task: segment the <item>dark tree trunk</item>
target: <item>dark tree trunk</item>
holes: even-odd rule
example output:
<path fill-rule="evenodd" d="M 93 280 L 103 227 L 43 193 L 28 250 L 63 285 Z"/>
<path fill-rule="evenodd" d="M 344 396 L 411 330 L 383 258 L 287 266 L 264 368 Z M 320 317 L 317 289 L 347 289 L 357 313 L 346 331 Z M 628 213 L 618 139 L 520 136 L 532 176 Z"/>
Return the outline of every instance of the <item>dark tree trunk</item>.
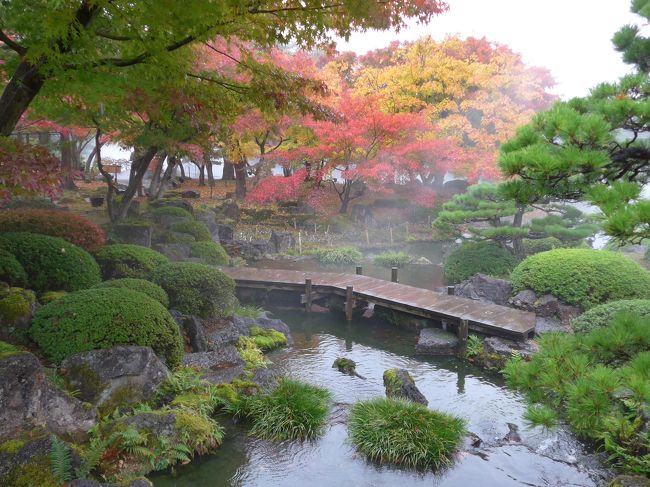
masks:
<path fill-rule="evenodd" d="M 158 185 L 156 193 L 152 195 L 155 199 L 160 198 L 163 194 L 165 190 L 166 184 L 171 180 L 174 169 L 179 162 L 177 158 L 173 156 L 169 156 L 167 160 L 167 166 L 165 170 Z"/>
<path fill-rule="evenodd" d="M 212 193 L 214 186 L 215 182 L 214 178 L 212 162 L 208 159 L 205 164 L 208 180 L 208 184 L 210 188 L 210 197 L 212 197 Z"/>
<path fill-rule="evenodd" d="M 149 147 L 145 150 L 135 154 L 131 167 L 129 182 L 126 190 L 121 196 L 121 201 L 114 209 L 112 213 L 112 221 L 118 221 L 125 218 L 132 201 L 141 185 L 145 173 L 150 163 L 158 151 L 158 147 L 153 147 Z"/>
<path fill-rule="evenodd" d="M 234 165 L 236 180 L 235 197 L 240 200 L 245 198 L 247 193 L 246 181 L 247 171 L 247 165 L 245 161 L 243 161 L 235 166 Z"/>
<path fill-rule="evenodd" d="M 36 63 L 32 64 L 23 59 L 19 64 L 10 80 L 6 86 L 0 98 L 0 135 L 9 136 L 14 130 L 19 120 L 43 85 L 46 79 L 38 72 L 45 60 L 40 60 Z"/>
<path fill-rule="evenodd" d="M 158 163 L 153 171 L 148 191 L 150 196 L 153 197 L 157 193 L 160 183 L 163 165 L 167 156 L 166 154 L 160 154 Z"/>
<path fill-rule="evenodd" d="M 74 160 L 72 148 L 72 142 L 68 134 L 60 133 L 59 147 L 61 156 L 62 188 L 71 190 L 76 189 L 74 182 L 74 173 L 77 168 L 74 167 Z"/>
<path fill-rule="evenodd" d="M 221 179 L 225 181 L 231 181 L 235 180 L 235 166 L 227 160 L 226 160 L 224 156 L 224 165 L 223 169 L 222 178 Z"/>
<path fill-rule="evenodd" d="M 524 258 L 524 251 L 522 241 L 523 237 L 521 235 L 513 236 L 512 242 L 513 248 L 513 252 L 516 256 L 520 258 Z M 525 211 L 524 207 L 519 206 L 517 212 L 514 216 L 513 221 L 513 227 L 517 228 L 521 228 L 523 223 L 523 216 Z"/>
<path fill-rule="evenodd" d="M 347 214 L 349 206 L 350 200 L 350 193 L 352 185 L 351 182 L 346 180 L 343 190 L 339 195 L 341 202 L 341 206 L 339 212 L 341 214 Z"/>
<path fill-rule="evenodd" d="M 199 169 L 199 186 L 205 186 L 205 166 L 203 165 L 197 165 L 197 166 Z"/>
<path fill-rule="evenodd" d="M 180 177 L 183 181 L 186 179 L 187 179 L 182 161 L 181 161 L 176 158 L 174 158 L 174 163 L 178 165 L 179 167 L 180 173 Z"/>
<path fill-rule="evenodd" d="M 283 166 L 283 176 L 285 177 L 291 177 L 293 172 L 291 167 L 289 167 Z"/>

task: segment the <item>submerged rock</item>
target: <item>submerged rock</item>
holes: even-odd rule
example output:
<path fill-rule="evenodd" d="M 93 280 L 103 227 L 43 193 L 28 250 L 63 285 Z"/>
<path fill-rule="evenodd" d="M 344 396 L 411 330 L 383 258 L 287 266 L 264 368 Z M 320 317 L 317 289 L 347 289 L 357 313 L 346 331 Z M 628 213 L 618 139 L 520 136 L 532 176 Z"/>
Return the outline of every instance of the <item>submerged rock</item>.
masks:
<path fill-rule="evenodd" d="M 169 371 L 162 361 L 158 358 L 150 347 L 130 346 L 118 346 L 107 349 L 82 352 L 68 358 L 61 364 L 60 373 L 64 378 L 69 389 L 78 390 L 80 399 L 95 405 L 102 411 L 108 413 L 119 406 L 147 401 L 153 397 L 157 387 L 169 377 Z"/>
<path fill-rule="evenodd" d="M 419 390 L 409 372 L 404 369 L 393 368 L 385 371 L 383 375 L 383 380 L 387 397 L 402 398 L 415 402 L 428 405 L 428 401 Z"/>
<path fill-rule="evenodd" d="M 438 328 L 425 328 L 420 331 L 419 339 L 416 348 L 416 354 L 436 356 L 456 355 L 458 349 L 459 341 L 456 335 Z"/>
<path fill-rule="evenodd" d="M 468 280 L 462 282 L 454 287 L 454 295 L 471 299 L 489 302 L 500 305 L 506 305 L 512 293 L 512 285 L 510 281 L 493 277 L 478 273 Z"/>
<path fill-rule="evenodd" d="M 333 362 L 332 368 L 337 368 L 341 372 L 350 375 L 356 375 L 356 362 L 350 359 L 343 357 L 339 357 Z"/>

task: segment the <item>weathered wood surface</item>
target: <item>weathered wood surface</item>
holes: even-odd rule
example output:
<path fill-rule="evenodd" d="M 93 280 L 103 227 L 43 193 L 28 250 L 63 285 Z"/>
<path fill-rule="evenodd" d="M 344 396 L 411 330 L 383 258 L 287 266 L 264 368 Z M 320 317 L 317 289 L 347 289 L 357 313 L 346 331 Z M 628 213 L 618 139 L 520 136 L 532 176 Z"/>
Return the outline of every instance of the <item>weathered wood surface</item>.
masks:
<path fill-rule="evenodd" d="M 467 320 L 470 329 L 489 335 L 496 335 L 519 339 L 526 338 L 535 331 L 535 314 L 485 302 L 441 294 L 432 291 L 361 275 L 341 273 L 311 272 L 292 270 L 247 268 L 223 268 L 222 270 L 235 280 L 238 287 L 245 288 L 275 289 L 288 290 L 305 293 L 305 279 L 311 279 L 311 291 L 318 294 L 331 293 L 345 297 L 347 285 L 353 287 L 354 299 L 378 304 L 384 307 L 428 318 L 439 319 L 458 324 L 461 320 Z"/>

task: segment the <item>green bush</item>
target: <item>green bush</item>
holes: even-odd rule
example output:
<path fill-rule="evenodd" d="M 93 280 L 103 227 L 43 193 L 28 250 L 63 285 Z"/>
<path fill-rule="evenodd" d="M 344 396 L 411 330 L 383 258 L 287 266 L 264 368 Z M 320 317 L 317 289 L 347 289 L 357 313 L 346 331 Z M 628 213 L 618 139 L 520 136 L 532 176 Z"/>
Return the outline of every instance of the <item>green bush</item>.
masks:
<path fill-rule="evenodd" d="M 179 365 L 183 354 L 183 344 L 179 329 L 169 313 L 160 303 L 142 293 L 123 288 L 107 287 L 90 289 L 69 294 L 40 308 L 34 316 L 31 331 L 32 337 L 47 357 L 55 363 L 59 363 L 67 357 L 76 353 L 94 349 L 109 348 L 116 345 L 132 345 L 149 346 L 172 367 Z"/>
<path fill-rule="evenodd" d="M 571 323 L 572 328 L 578 333 L 588 333 L 595 329 L 609 325 L 612 321 L 615 315 L 622 312 L 629 312 L 637 314 L 642 317 L 650 317 L 650 300 L 622 300 L 618 301 L 614 301 L 596 306 L 574 319 Z"/>
<path fill-rule="evenodd" d="M 131 290 L 141 292 L 162 304 L 166 309 L 169 305 L 169 299 L 167 293 L 159 286 L 147 280 L 135 278 L 119 278 L 121 279 L 116 279 L 105 281 L 95 286 L 95 288 L 117 287 L 131 289 Z"/>
<path fill-rule="evenodd" d="M 557 249 L 528 257 L 513 270 L 511 277 L 514 293 L 526 289 L 531 289 L 539 295 L 552 294 L 566 303 L 581 306 L 584 310 L 608 301 L 637 298 L 642 299 L 650 298 L 650 274 L 639 265 L 620 253 L 602 250 L 580 249 Z"/>
<path fill-rule="evenodd" d="M 447 284 L 456 284 L 468 279 L 478 273 L 485 274 L 501 278 L 507 278 L 512 270 L 517 266 L 518 260 L 515 256 L 500 246 L 490 242 L 466 242 L 449 254 L 444 266 L 444 279 Z"/>
<path fill-rule="evenodd" d="M 0 282 L 5 282 L 13 286 L 24 287 L 28 281 L 27 274 L 22 266 L 15 257 L 15 256 L 6 250 L 0 248 Z"/>
<path fill-rule="evenodd" d="M 314 438 L 322 433 L 329 408 L 331 395 L 327 390 L 288 378 L 282 378 L 272 391 L 251 396 L 242 396 L 234 412 L 252 421 L 251 434 L 258 437 L 276 441 Z"/>
<path fill-rule="evenodd" d="M 170 306 L 186 314 L 197 315 L 205 318 L 210 317 L 224 318 L 231 315 L 235 305 L 235 283 L 230 277 L 218 270 L 206 265 L 188 262 L 175 262 L 159 266 L 154 273 L 153 280 L 167 292 L 170 298 Z"/>
<path fill-rule="evenodd" d="M 23 232 L 0 234 L 0 247 L 14 255 L 16 259 L 22 266 L 27 274 L 29 287 L 37 291 L 58 290 L 72 291 L 89 288 L 101 281 L 99 267 L 93 257 L 85 251 L 61 238 Z"/>
<path fill-rule="evenodd" d="M 414 259 L 409 254 L 402 252 L 384 252 L 374 257 L 374 263 L 386 267 L 402 267 L 410 262 Z"/>
<path fill-rule="evenodd" d="M 195 238 L 197 242 L 206 241 L 211 241 L 212 237 L 209 230 L 205 224 L 201 222 L 193 220 L 186 220 L 182 221 L 176 222 L 170 226 L 170 230 L 181 233 L 186 233 L 191 235 Z"/>
<path fill-rule="evenodd" d="M 228 255 L 221 245 L 212 241 L 202 241 L 198 242 L 190 243 L 190 256 L 202 259 L 204 263 L 211 265 L 223 266 L 229 264 L 229 257 Z"/>
<path fill-rule="evenodd" d="M 103 247 L 95 256 L 101 268 L 104 280 L 123 278 L 131 278 L 150 279 L 154 270 L 159 266 L 170 261 L 165 256 L 149 248 L 137 245 L 127 244 L 116 244 Z"/>
<path fill-rule="evenodd" d="M 411 468 L 436 469 L 450 465 L 453 455 L 460 445 L 465 433 L 464 420 L 439 412 L 430 410 L 418 403 L 400 399 L 379 398 L 371 400 L 358 402 L 351 409 L 348 427 L 351 441 L 359 453 L 376 462 L 403 465 Z"/>
<path fill-rule="evenodd" d="M 193 215 L 185 209 L 179 207 L 167 206 L 163 206 L 152 210 L 152 214 L 155 220 L 161 217 L 167 216 L 176 217 L 180 217 L 189 219 L 193 219 Z"/>
<path fill-rule="evenodd" d="M 329 265 L 348 265 L 358 263 L 362 258 L 362 254 L 356 249 L 352 247 L 343 247 L 339 248 L 325 248 L 313 249 L 307 252 L 308 255 L 312 255 L 321 263 Z"/>
<path fill-rule="evenodd" d="M 522 239 L 522 245 L 524 253 L 528 256 L 533 255 L 538 253 L 555 249 L 565 247 L 561 240 L 555 237 L 551 236 L 538 239 L 530 239 L 526 238 Z"/>

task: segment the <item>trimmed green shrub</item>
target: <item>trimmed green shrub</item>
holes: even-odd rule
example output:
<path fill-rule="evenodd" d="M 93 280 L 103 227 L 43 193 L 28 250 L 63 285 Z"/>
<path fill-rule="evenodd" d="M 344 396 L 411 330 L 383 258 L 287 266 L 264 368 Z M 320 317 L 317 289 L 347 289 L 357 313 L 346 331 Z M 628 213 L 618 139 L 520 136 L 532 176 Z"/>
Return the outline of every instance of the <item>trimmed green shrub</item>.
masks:
<path fill-rule="evenodd" d="M 407 466 L 411 468 L 428 469 L 437 469 L 451 464 L 453 455 L 460 445 L 465 434 L 464 420 L 440 412 L 430 410 L 421 404 L 401 399 L 379 398 L 371 400 L 358 402 L 351 409 L 348 427 L 351 442 L 361 454 L 373 461 Z"/>
<path fill-rule="evenodd" d="M 380 265 L 384 267 L 402 267 L 412 261 L 413 257 L 406 253 L 402 252 L 384 252 L 374 257 L 374 263 Z"/>
<path fill-rule="evenodd" d="M 170 226 L 170 230 L 177 232 L 190 234 L 195 238 L 197 242 L 204 241 L 211 241 L 212 239 L 211 233 L 205 224 L 201 222 L 193 220 L 185 220 L 183 221 L 175 222 Z"/>
<path fill-rule="evenodd" d="M 61 238 L 23 232 L 0 234 L 0 247 L 12 253 L 24 269 L 28 277 L 28 286 L 37 291 L 58 290 L 74 291 L 91 287 L 101 281 L 99 267 L 93 257 L 85 251 Z"/>
<path fill-rule="evenodd" d="M 105 281 L 95 286 L 95 288 L 115 287 L 131 289 L 131 290 L 141 292 L 162 304 L 166 309 L 169 305 L 169 299 L 167 293 L 159 286 L 147 280 L 135 278 L 120 278 L 122 279 L 117 279 Z"/>
<path fill-rule="evenodd" d="M 228 255 L 221 245 L 212 241 L 202 241 L 198 242 L 190 243 L 190 256 L 202 259 L 207 264 L 221 266 L 229 264 L 229 257 Z"/>
<path fill-rule="evenodd" d="M 59 299 L 68 293 L 64 291 L 48 291 L 39 295 L 38 302 L 42 305 L 44 305 Z"/>
<path fill-rule="evenodd" d="M 202 264 L 187 262 L 174 262 L 159 266 L 154 273 L 153 281 L 163 288 L 169 295 L 171 308 L 176 309 L 187 314 L 196 315 L 206 318 L 210 317 L 223 318 L 231 315 L 235 305 L 235 283 L 230 277 L 215 268 Z"/>
<path fill-rule="evenodd" d="M 642 317 L 650 317 L 650 300 L 622 300 L 618 301 L 614 301 L 596 306 L 587 311 L 573 320 L 570 324 L 577 333 L 587 333 L 595 329 L 609 325 L 612 321 L 615 315 L 622 312 L 629 312 L 637 314 Z"/>
<path fill-rule="evenodd" d="M 498 245 L 491 242 L 466 242 L 449 254 L 444 266 L 444 279 L 447 284 L 456 284 L 468 279 L 478 273 L 485 274 L 500 278 L 507 278 L 512 270 L 517 266 L 518 260 L 515 256 L 505 249 Z"/>
<path fill-rule="evenodd" d="M 348 265 L 358 263 L 363 257 L 361 253 L 356 249 L 352 247 L 343 247 L 339 248 L 324 248 L 314 249 L 304 252 L 309 255 L 313 255 L 317 260 L 324 264 L 331 265 Z"/>
<path fill-rule="evenodd" d="M 96 259 L 100 266 L 102 271 L 102 275 L 105 280 L 123 278 L 131 278 L 150 279 L 154 270 L 159 266 L 169 262 L 168 258 L 158 252 L 143 246 L 128 244 L 107 245 L 95 254 Z"/>
<path fill-rule="evenodd" d="M 528 256 L 536 254 L 542 252 L 552 250 L 558 248 L 566 247 L 561 240 L 555 237 L 551 236 L 538 239 L 530 239 L 526 238 L 522 239 L 522 245 L 524 253 Z"/>
<path fill-rule="evenodd" d="M 322 433 L 329 408 L 331 396 L 327 390 L 289 378 L 281 378 L 275 388 L 271 391 L 250 396 L 242 396 L 240 401 L 236 406 L 235 413 L 252 421 L 251 435 L 270 440 L 277 441 L 315 438 Z"/>
<path fill-rule="evenodd" d="M 186 218 L 191 220 L 193 217 L 191 213 L 184 209 L 179 207 L 167 206 L 156 208 L 151 211 L 151 212 L 155 219 L 166 216 L 179 217 Z"/>
<path fill-rule="evenodd" d="M 178 327 L 167 310 L 158 302 L 143 293 L 124 288 L 108 287 L 90 289 L 69 294 L 40 308 L 35 315 L 32 323 L 31 332 L 32 337 L 47 357 L 55 363 L 59 363 L 67 357 L 79 352 L 95 349 L 109 348 L 116 345 L 132 345 L 149 346 L 172 367 L 179 365 L 183 354 L 183 342 Z"/>
<path fill-rule="evenodd" d="M 5 282 L 13 286 L 24 287 L 27 283 L 28 279 L 25 270 L 12 253 L 0 248 L 0 282 Z"/>
<path fill-rule="evenodd" d="M 526 289 L 531 289 L 539 295 L 552 294 L 566 303 L 581 306 L 584 310 L 608 301 L 637 298 L 642 299 L 650 298 L 650 274 L 639 265 L 620 253 L 602 250 L 580 249 L 556 249 L 528 257 L 513 270 L 511 277 L 514 293 Z"/>

